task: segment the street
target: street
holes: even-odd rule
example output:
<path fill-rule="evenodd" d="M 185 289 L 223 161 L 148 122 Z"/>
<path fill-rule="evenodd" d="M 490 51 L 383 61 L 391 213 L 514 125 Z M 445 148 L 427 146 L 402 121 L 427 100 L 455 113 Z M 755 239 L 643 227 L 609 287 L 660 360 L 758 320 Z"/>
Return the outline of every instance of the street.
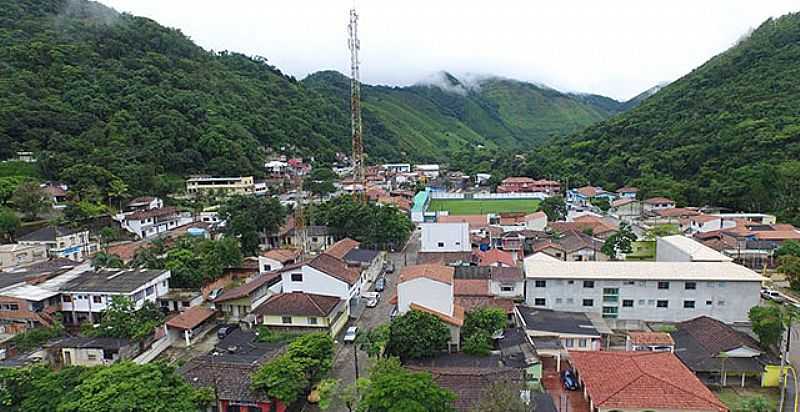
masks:
<path fill-rule="evenodd" d="M 390 321 L 390 315 L 394 305 L 388 302 L 395 293 L 400 270 L 407 264 L 412 265 L 416 263 L 416 258 L 419 247 L 419 232 L 414 230 L 408 242 L 402 251 L 389 253 L 388 258 L 395 266 L 394 272 L 385 274 L 386 282 L 384 290 L 381 294 L 381 298 L 377 306 L 373 308 L 364 308 L 360 317 L 347 325 L 336 339 L 336 352 L 331 373 L 331 377 L 340 381 L 340 385 L 348 385 L 354 382 L 356 378 L 355 363 L 355 356 L 356 344 L 344 344 L 342 338 L 347 328 L 354 325 L 358 327 L 359 333 L 363 333 L 379 325 Z M 358 376 L 364 378 L 367 374 L 370 366 L 369 359 L 366 352 L 358 350 Z M 334 412 L 346 412 L 348 408 L 340 404 L 334 404 L 327 410 Z M 304 411 L 319 411 L 318 405 L 307 405 Z"/>

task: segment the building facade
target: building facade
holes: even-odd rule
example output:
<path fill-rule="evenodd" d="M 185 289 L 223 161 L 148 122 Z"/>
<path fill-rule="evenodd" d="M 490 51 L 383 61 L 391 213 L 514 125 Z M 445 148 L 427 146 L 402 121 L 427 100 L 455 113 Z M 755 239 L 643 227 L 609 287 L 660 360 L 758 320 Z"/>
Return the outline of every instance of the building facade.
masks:
<path fill-rule="evenodd" d="M 255 194 L 255 185 L 253 176 L 237 177 L 222 177 L 200 176 L 197 176 L 187 179 L 186 184 L 187 193 L 191 195 L 195 195 L 203 193 L 209 194 L 213 193 L 222 195 L 251 194 Z"/>

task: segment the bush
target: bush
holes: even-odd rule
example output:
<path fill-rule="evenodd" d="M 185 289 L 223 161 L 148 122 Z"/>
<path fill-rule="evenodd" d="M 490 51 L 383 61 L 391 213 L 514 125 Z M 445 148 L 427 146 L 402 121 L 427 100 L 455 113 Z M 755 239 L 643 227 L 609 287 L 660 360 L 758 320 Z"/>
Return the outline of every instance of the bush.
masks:
<path fill-rule="evenodd" d="M 492 348 L 491 341 L 491 336 L 483 331 L 479 331 L 467 337 L 466 337 L 462 348 L 464 353 L 481 356 L 488 356 Z"/>

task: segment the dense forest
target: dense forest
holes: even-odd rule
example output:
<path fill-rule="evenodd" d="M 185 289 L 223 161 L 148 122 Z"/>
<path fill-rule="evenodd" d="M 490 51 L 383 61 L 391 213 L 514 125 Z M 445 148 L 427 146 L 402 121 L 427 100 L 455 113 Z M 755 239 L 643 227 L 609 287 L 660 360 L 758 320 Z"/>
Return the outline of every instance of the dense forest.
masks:
<path fill-rule="evenodd" d="M 701 205 L 711 204 L 739 210 L 757 210 L 778 212 L 782 217 L 800 225 L 800 87 L 800 12 L 767 21 L 736 45 L 678 80 L 666 86 L 633 110 L 592 126 L 533 154 L 531 159 L 544 166 L 542 172 L 563 175 L 571 174 L 578 180 L 615 188 L 625 184 L 637 185 L 649 192 L 673 196 L 682 204 Z"/>

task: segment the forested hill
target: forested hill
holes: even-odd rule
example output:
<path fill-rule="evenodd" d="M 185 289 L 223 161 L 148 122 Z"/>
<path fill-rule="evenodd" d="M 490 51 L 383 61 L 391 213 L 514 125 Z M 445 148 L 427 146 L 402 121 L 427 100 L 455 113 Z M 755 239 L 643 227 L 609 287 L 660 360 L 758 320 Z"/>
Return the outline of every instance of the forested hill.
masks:
<path fill-rule="evenodd" d="M 668 85 L 633 110 L 597 124 L 536 154 L 537 158 L 545 157 L 550 160 L 547 169 L 554 173 L 570 172 L 592 183 L 614 188 L 624 184 L 638 185 L 648 192 L 673 196 L 682 202 L 694 205 L 713 204 L 740 210 L 774 211 L 800 224 L 800 85 L 800 12 L 766 21 L 746 39 L 678 80 Z"/>
<path fill-rule="evenodd" d="M 488 147 L 523 148 L 535 145 L 553 137 L 571 134 L 621 111 L 624 104 L 603 96 L 568 94 L 534 84 L 507 79 L 487 77 L 467 83 L 446 72 L 436 73 L 427 83 L 408 87 L 362 86 L 362 92 L 366 134 L 395 136 L 402 151 L 431 159 L 441 159 L 442 155 L 469 146 L 481 145 Z M 303 84 L 335 99 L 342 110 L 349 106 L 349 78 L 335 71 L 316 72 L 302 80 Z M 379 128 L 370 130 L 370 123 Z"/>
<path fill-rule="evenodd" d="M 229 175 L 262 170 L 263 148 L 296 145 L 301 153 L 331 158 L 337 148 L 349 148 L 349 114 L 260 59 L 232 53 L 210 53 L 197 46 L 177 30 L 165 28 L 148 19 L 118 13 L 99 4 L 80 0 L 0 0 L 0 159 L 7 158 L 17 150 L 36 149 L 46 177 L 60 178 L 72 166 L 93 165 L 99 168 L 83 169 L 80 174 L 107 175 L 108 171 L 125 180 L 134 190 L 152 187 L 154 176 L 162 173 L 185 174 L 200 172 Z M 379 151 L 387 145 L 371 145 L 377 156 L 394 154 Z"/>

